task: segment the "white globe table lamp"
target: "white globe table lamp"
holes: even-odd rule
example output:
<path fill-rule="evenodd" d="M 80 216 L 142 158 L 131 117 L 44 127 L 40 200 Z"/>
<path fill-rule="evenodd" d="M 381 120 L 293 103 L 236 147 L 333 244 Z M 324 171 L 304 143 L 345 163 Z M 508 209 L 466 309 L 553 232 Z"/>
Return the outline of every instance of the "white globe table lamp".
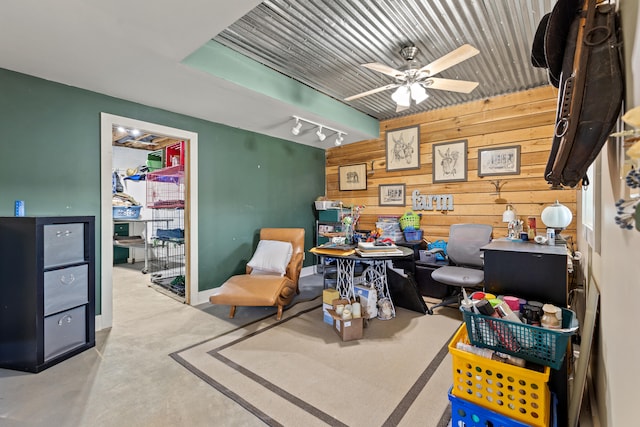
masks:
<path fill-rule="evenodd" d="M 560 232 L 566 228 L 571 222 L 573 217 L 571 210 L 567 207 L 561 204 L 557 199 L 554 204 L 545 208 L 541 214 L 541 220 L 548 228 L 552 228 L 555 230 L 556 244 L 561 243 L 566 244 L 565 239 L 560 236 Z"/>

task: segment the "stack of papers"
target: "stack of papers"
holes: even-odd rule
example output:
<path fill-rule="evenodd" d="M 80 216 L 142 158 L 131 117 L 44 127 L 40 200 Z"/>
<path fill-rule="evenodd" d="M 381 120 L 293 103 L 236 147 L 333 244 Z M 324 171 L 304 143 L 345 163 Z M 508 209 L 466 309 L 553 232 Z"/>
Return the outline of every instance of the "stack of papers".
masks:
<path fill-rule="evenodd" d="M 397 249 L 396 245 L 392 243 L 388 244 L 377 244 L 374 242 L 359 242 L 358 244 L 358 248 L 362 250 L 380 250 Z"/>
<path fill-rule="evenodd" d="M 375 242 L 359 242 L 356 251 L 360 256 L 365 257 L 395 256 L 399 255 L 403 255 L 403 253 L 395 244 L 383 245 L 376 245 Z"/>

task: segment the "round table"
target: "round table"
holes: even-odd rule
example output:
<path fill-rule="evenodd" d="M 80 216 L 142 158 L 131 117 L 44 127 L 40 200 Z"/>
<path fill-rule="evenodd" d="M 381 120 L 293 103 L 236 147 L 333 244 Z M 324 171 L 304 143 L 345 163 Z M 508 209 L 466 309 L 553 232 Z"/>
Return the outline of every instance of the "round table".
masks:
<path fill-rule="evenodd" d="M 396 255 L 382 254 L 378 255 L 362 256 L 357 253 L 353 253 L 348 255 L 323 255 L 336 258 L 337 264 L 337 283 L 336 287 L 341 297 L 351 300 L 355 300 L 356 298 L 354 287 L 354 269 L 356 261 L 361 261 L 370 265 L 363 272 L 364 280 L 369 286 L 373 285 L 376 289 L 378 301 L 383 298 L 387 298 L 391 304 L 392 312 L 392 317 L 395 317 L 395 308 L 391 299 L 388 288 L 386 269 L 387 261 L 394 259 L 405 258 L 410 256 L 414 257 L 414 251 L 408 247 L 396 246 L 403 253 Z"/>

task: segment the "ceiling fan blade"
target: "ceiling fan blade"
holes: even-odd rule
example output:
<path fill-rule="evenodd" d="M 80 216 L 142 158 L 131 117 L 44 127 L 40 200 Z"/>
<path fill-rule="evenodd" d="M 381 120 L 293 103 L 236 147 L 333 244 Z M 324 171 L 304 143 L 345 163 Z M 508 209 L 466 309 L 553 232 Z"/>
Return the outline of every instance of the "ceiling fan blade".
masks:
<path fill-rule="evenodd" d="M 465 93 L 469 93 L 477 87 L 479 83 L 477 82 L 439 78 L 430 78 L 424 82 L 425 87 L 432 89 L 452 91 L 456 92 Z"/>
<path fill-rule="evenodd" d="M 343 100 L 348 101 L 349 101 L 373 94 L 398 87 L 401 85 L 397 84 L 393 83 L 394 84 L 391 84 L 374 89 L 355 95 L 348 97 Z"/>
<path fill-rule="evenodd" d="M 479 50 L 469 44 L 465 44 L 425 66 L 421 68 L 418 72 L 426 72 L 430 77 L 445 70 L 453 66 L 478 54 Z"/>
<path fill-rule="evenodd" d="M 390 76 L 396 78 L 400 79 L 404 79 L 406 76 L 404 72 L 393 68 L 384 64 L 374 62 L 374 63 L 361 64 L 362 66 L 367 68 Z"/>

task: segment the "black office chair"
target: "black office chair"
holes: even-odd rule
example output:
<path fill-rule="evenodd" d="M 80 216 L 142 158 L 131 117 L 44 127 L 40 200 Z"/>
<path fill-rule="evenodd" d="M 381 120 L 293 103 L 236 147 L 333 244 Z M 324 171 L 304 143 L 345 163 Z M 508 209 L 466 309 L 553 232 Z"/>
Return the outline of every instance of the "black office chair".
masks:
<path fill-rule="evenodd" d="M 450 227 L 446 258 L 448 259 L 449 265 L 441 267 L 433 271 L 431 277 L 436 281 L 450 286 L 463 287 L 479 287 L 484 284 L 483 255 L 479 249 L 491 241 L 492 226 L 484 224 L 455 224 Z M 460 302 L 461 288 L 431 308 L 430 311 L 436 308 Z M 444 252 L 441 248 L 437 248 L 428 252 L 434 253 Z"/>

